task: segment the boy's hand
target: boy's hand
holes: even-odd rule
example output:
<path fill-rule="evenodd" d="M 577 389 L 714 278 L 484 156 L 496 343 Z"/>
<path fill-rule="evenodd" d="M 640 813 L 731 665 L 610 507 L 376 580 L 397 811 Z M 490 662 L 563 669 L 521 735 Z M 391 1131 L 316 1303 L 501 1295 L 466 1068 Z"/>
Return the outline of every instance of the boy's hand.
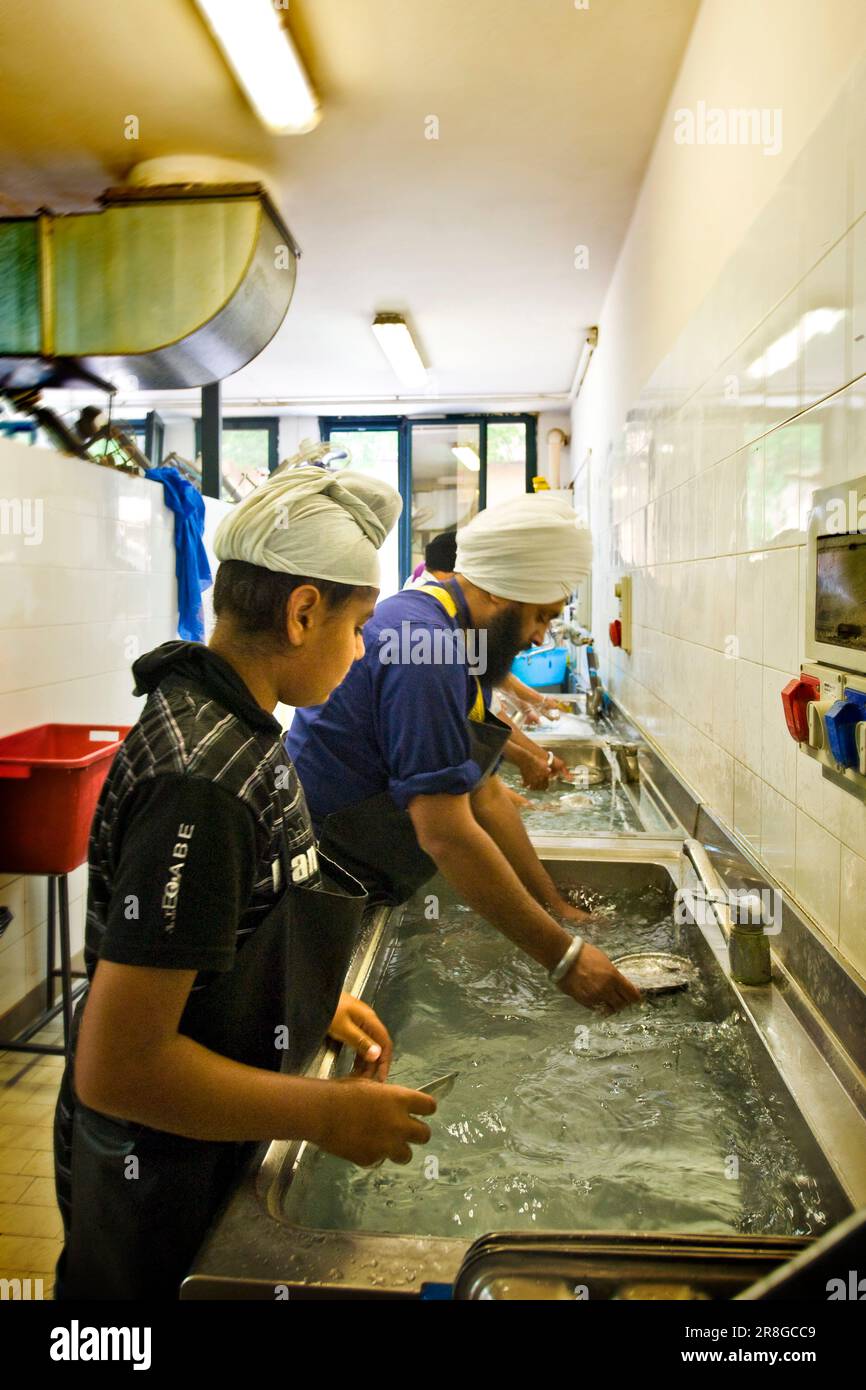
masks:
<path fill-rule="evenodd" d="M 432 1096 L 395 1085 L 383 1085 L 365 1078 L 351 1076 L 327 1083 L 328 1095 L 321 1132 L 316 1141 L 322 1149 L 366 1168 L 388 1158 L 399 1164 L 408 1164 L 412 1158 L 411 1144 L 426 1144 L 431 1137 L 430 1127 L 414 1116 L 435 1114 L 436 1103 Z"/>
<path fill-rule="evenodd" d="M 382 1082 L 386 1081 L 393 1054 L 393 1045 L 389 1033 L 372 1008 L 344 991 L 341 996 L 333 1019 L 328 1030 L 328 1035 L 336 1041 L 342 1042 L 353 1048 L 356 1053 L 354 1070 L 356 1074 Z"/>

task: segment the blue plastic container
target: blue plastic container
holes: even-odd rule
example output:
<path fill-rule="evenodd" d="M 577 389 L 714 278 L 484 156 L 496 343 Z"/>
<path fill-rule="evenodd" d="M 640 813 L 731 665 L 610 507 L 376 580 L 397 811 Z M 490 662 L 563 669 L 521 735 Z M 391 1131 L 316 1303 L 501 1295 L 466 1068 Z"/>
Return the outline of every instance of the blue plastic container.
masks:
<path fill-rule="evenodd" d="M 567 648 L 563 646 L 554 648 L 532 648 L 518 655 L 513 661 L 512 672 L 515 676 L 529 686 L 535 688 L 560 684 L 565 680 L 567 663 Z"/>

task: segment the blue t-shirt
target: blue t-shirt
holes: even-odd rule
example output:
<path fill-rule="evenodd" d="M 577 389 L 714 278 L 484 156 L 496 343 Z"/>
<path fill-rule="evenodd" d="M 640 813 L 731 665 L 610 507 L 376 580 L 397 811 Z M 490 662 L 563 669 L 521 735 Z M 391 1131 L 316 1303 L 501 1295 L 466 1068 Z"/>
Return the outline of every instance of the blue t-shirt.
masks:
<path fill-rule="evenodd" d="M 466 720 L 477 699 L 478 684 L 467 661 L 441 659 L 448 654 L 460 656 L 461 624 L 430 594 L 418 589 L 402 592 L 381 602 L 364 628 L 365 656 L 353 665 L 343 682 L 324 705 L 297 710 L 286 738 L 286 748 L 300 778 L 314 824 L 318 831 L 327 816 L 387 790 L 401 810 L 417 795 L 470 793 L 481 780 L 481 768 L 471 757 Z M 453 583 L 450 587 L 466 621 L 468 615 L 462 593 Z"/>

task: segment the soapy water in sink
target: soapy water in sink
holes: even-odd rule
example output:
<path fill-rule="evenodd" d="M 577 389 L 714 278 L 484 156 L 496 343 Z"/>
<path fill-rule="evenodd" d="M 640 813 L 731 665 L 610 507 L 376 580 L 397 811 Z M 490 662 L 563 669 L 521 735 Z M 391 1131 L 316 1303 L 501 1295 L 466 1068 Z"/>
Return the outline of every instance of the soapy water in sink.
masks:
<path fill-rule="evenodd" d="M 443 900 L 440 921 L 426 921 L 421 906 L 410 905 L 374 1004 L 396 1042 L 392 1081 L 414 1087 L 455 1069 L 461 1075 L 431 1121 L 432 1141 L 414 1149 L 411 1165 L 361 1169 L 323 1153 L 310 1153 L 286 1196 L 285 1217 L 306 1227 L 467 1238 L 502 1229 L 596 1229 L 774 1234 L 818 1234 L 827 1223 L 822 1191 L 786 1131 L 784 1086 L 766 1095 L 752 1067 L 743 1022 L 731 1012 L 721 981 L 702 973 L 688 991 L 647 1002 L 605 1019 L 556 992 L 537 966 L 467 908 Z M 673 924 L 669 894 L 656 887 L 617 889 L 595 897 L 569 895 L 595 913 L 586 935 L 613 956 L 641 949 L 690 955 L 688 931 Z"/>

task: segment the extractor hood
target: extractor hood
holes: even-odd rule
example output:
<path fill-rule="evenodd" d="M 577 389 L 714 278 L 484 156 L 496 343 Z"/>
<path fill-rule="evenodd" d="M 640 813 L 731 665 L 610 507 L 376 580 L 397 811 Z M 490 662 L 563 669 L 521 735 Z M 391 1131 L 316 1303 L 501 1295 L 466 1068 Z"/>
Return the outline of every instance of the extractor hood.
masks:
<path fill-rule="evenodd" d="M 100 211 L 62 215 L 45 212 L 33 217 L 0 219 L 0 390 L 70 384 L 78 374 L 121 379 L 127 388 L 145 390 L 196 387 L 227 378 L 256 357 L 275 334 L 287 312 L 295 287 L 299 249 L 261 184 L 242 184 L 116 188 L 102 194 Z"/>

